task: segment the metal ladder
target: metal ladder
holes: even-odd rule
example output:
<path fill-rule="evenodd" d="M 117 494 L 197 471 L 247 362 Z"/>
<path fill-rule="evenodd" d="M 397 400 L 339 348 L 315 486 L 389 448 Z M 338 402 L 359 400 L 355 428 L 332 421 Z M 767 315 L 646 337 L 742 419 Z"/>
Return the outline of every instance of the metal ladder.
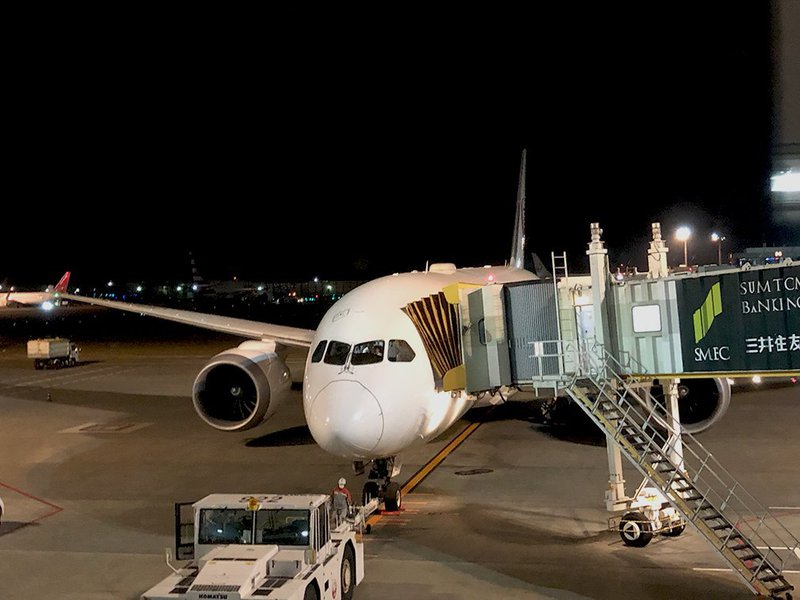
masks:
<path fill-rule="evenodd" d="M 733 569 L 752 592 L 769 597 L 778 597 L 794 588 L 782 575 L 788 561 L 800 560 L 800 542 L 783 524 L 744 489 L 696 438 L 685 432 L 679 436 L 670 417 L 662 418 L 660 405 L 634 377 L 623 378 L 624 367 L 602 349 L 584 350 L 579 353 L 586 354 L 590 367 L 567 382 L 566 391 L 652 485 L 659 489 L 686 521 L 692 525 Z M 682 461 L 676 445 L 682 441 Z"/>
<path fill-rule="evenodd" d="M 569 275 L 566 251 L 558 255 L 551 251 L 551 259 L 553 278 L 554 297 L 555 301 L 557 318 L 556 321 L 558 337 L 559 340 L 568 339 L 577 339 L 578 335 L 574 317 L 574 308 L 567 303 L 562 303 L 559 294 L 559 280 L 561 279 L 565 288 L 569 288 Z M 564 373 L 568 365 L 564 362 L 568 357 L 559 352 L 558 360 L 560 373 Z M 565 326 L 569 329 L 574 329 L 570 331 L 565 331 Z"/>

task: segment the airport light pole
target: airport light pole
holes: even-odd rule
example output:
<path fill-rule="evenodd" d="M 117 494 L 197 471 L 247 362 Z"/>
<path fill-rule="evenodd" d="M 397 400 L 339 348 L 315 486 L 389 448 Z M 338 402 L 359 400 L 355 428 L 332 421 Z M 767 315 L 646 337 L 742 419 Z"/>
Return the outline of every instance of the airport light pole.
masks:
<path fill-rule="evenodd" d="M 688 266 L 688 240 L 691 235 L 691 228 L 684 226 L 682 226 L 677 229 L 675 236 L 678 241 L 682 241 L 684 245 L 684 266 Z"/>
<path fill-rule="evenodd" d="M 718 265 L 721 265 L 721 244 L 726 238 L 725 236 L 714 232 L 711 236 L 712 241 L 717 243 L 718 247 Z"/>

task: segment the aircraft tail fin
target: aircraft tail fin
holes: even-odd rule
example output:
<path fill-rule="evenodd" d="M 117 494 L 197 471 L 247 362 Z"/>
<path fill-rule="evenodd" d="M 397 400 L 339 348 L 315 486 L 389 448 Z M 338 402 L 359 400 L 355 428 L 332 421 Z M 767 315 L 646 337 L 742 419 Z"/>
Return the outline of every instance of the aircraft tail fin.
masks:
<path fill-rule="evenodd" d="M 63 293 L 67 293 L 67 289 L 71 273 L 70 271 L 67 271 L 62 277 L 59 281 L 54 288 L 53 292 Z"/>
<path fill-rule="evenodd" d="M 525 249 L 525 189 L 526 167 L 526 148 L 522 152 L 520 171 L 515 222 L 511 255 L 509 262 L 509 267 L 521 269 L 524 268 Z"/>
<path fill-rule="evenodd" d="M 552 279 L 552 273 L 549 271 L 540 258 L 537 253 L 531 253 L 533 265 L 532 269 L 535 275 L 541 279 Z"/>

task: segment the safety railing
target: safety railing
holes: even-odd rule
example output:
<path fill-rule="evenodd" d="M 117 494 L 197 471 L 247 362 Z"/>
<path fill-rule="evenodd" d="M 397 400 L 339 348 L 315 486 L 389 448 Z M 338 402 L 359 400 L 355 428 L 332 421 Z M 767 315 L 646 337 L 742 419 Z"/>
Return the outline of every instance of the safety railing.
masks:
<path fill-rule="evenodd" d="M 650 394 L 648 384 L 628 375 L 636 366 L 628 359 L 625 366 L 597 344 L 578 344 L 574 342 L 554 342 L 555 348 L 564 353 L 564 361 L 578 366 L 573 373 L 562 373 L 562 383 L 572 396 L 595 422 L 624 450 L 627 456 L 647 478 L 664 492 L 672 504 L 722 553 L 734 565 L 740 558 L 748 572 L 739 574 L 751 583 L 761 577 L 771 580 L 772 574 L 800 561 L 800 541 L 768 510 L 733 477 L 730 473 L 695 437 L 678 428 L 663 406 Z M 759 556 L 748 563 L 730 550 L 732 542 L 741 538 L 748 539 L 747 547 L 758 551 Z M 717 517 L 709 516 L 709 507 L 717 511 L 720 519 L 728 523 L 713 530 L 703 522 Z M 549 354 L 539 353 L 531 357 L 535 360 L 549 358 Z"/>

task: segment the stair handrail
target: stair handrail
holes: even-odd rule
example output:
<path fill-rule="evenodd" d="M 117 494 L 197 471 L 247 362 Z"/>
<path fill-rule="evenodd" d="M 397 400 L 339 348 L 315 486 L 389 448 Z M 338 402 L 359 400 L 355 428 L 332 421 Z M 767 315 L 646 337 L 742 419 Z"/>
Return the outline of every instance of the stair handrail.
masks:
<path fill-rule="evenodd" d="M 708 484 L 708 491 L 701 497 L 714 501 L 722 514 L 733 515 L 738 518 L 731 523 L 736 529 L 752 531 L 751 536 L 762 540 L 769 549 L 764 556 L 771 554 L 783 565 L 794 555 L 800 558 L 800 540 L 767 508 L 742 486 L 724 466 L 695 437 L 681 428 L 684 469 L 692 478 L 692 484 L 699 488 L 701 484 Z M 635 404 L 626 397 L 618 404 L 633 409 L 635 416 L 639 421 L 633 421 L 640 433 L 648 441 L 675 452 L 675 443 L 671 441 L 676 433 L 671 423 L 659 417 L 651 408 L 655 404 L 655 400 L 647 389 L 641 388 L 651 402 L 651 407 L 636 394 L 632 394 Z M 603 373 L 602 377 L 592 376 L 587 377 L 601 394 L 611 378 L 624 379 L 613 366 L 621 367 L 619 361 L 605 351 L 600 355 L 600 345 L 589 348 L 588 360 L 592 366 L 592 373 Z M 792 554 L 785 558 L 776 552 L 767 541 L 764 533 L 758 533 L 762 527 Z M 665 435 L 653 427 L 652 435 L 644 430 L 653 416 L 660 427 L 671 435 Z M 698 469 L 687 460 L 686 451 L 701 465 Z M 636 377 L 624 377 L 628 386 L 639 382 Z M 729 494 L 726 498 L 715 487 L 715 482 Z M 647 418 L 637 410 L 637 405 L 648 413 Z M 682 465 L 675 465 L 669 456 L 665 454 L 671 465 L 677 469 Z M 750 523 L 755 517 L 759 524 L 754 528 Z M 769 518 L 778 527 L 772 526 L 765 520 Z M 731 499 L 736 500 L 737 506 L 732 505 Z M 613 397 L 605 395 L 614 403 Z M 701 477 L 703 470 L 708 474 Z M 695 448 L 702 450 L 699 455 Z M 621 436 L 618 430 L 615 437 Z M 659 437 L 664 443 L 659 444 Z"/>

